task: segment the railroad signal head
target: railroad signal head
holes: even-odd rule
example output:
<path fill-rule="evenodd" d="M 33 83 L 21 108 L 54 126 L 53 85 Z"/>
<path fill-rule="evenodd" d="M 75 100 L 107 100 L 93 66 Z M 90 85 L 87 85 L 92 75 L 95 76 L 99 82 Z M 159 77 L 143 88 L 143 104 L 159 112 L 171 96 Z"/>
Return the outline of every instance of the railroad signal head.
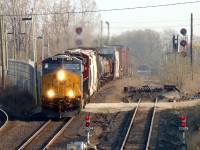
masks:
<path fill-rule="evenodd" d="M 90 127 L 90 116 L 88 115 L 86 116 L 85 117 L 85 121 L 86 121 L 85 125 L 86 127 Z"/>
<path fill-rule="evenodd" d="M 179 118 L 181 118 L 181 127 L 186 127 L 186 116 L 183 115 Z"/>
<path fill-rule="evenodd" d="M 187 33 L 187 30 L 184 28 L 183 27 L 180 31 L 180 32 L 184 37 Z"/>
<path fill-rule="evenodd" d="M 182 40 L 180 43 L 181 46 L 184 47 L 188 44 L 187 43 L 185 40 Z"/>
<path fill-rule="evenodd" d="M 82 32 L 82 28 L 81 27 L 77 27 L 76 30 L 76 31 L 77 34 L 81 34 Z"/>

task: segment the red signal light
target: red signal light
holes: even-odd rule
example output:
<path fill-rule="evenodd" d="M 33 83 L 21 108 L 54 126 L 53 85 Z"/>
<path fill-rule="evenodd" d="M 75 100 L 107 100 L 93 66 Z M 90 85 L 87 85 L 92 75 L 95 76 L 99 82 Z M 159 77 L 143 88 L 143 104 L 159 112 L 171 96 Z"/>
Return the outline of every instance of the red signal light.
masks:
<path fill-rule="evenodd" d="M 85 127 L 87 127 L 91 126 L 90 125 L 89 121 L 88 123 L 87 121 L 85 125 L 87 126 Z"/>
<path fill-rule="evenodd" d="M 76 30 L 76 31 L 77 34 L 81 34 L 82 32 L 82 28 L 81 27 L 77 27 Z"/>
<path fill-rule="evenodd" d="M 187 43 L 185 40 L 182 40 L 180 43 L 181 46 L 184 47 L 188 44 Z"/>
<path fill-rule="evenodd" d="M 81 44 L 82 46 L 82 40 L 81 39 L 77 39 L 76 41 L 76 45 L 80 46 Z"/>
<path fill-rule="evenodd" d="M 186 57 L 187 55 L 188 54 L 184 51 L 182 51 L 181 54 L 182 57 Z"/>
<path fill-rule="evenodd" d="M 182 122 L 183 121 L 187 118 L 183 115 L 181 117 Z"/>
<path fill-rule="evenodd" d="M 181 125 L 181 127 L 186 127 L 186 123 L 184 122 L 182 122 Z"/>
<path fill-rule="evenodd" d="M 88 114 L 85 118 L 86 121 L 90 120 L 90 116 Z"/>
<path fill-rule="evenodd" d="M 187 31 L 185 28 L 182 28 L 180 31 L 180 32 L 184 37 L 186 35 Z"/>

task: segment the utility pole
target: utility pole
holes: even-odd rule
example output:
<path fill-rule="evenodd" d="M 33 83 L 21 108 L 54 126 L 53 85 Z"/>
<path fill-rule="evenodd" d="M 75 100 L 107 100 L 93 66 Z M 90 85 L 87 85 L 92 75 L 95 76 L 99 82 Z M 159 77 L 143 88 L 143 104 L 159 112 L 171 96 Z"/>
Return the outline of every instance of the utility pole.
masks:
<path fill-rule="evenodd" d="M 43 34 L 42 37 L 43 37 L 42 42 L 42 60 L 44 60 L 44 30 L 43 28 L 42 33 Z"/>
<path fill-rule="evenodd" d="M 5 72 L 6 68 L 5 55 L 5 44 L 4 29 L 4 24 L 2 12 L 2 5 L 0 2 L 0 10 L 1 8 L 0 13 L 0 36 L 1 40 L 0 38 L 1 42 L 1 57 L 2 71 L 2 85 L 4 89 L 5 87 Z"/>
<path fill-rule="evenodd" d="M 101 21 L 101 28 L 100 41 L 100 46 L 103 46 L 103 36 L 102 38 L 103 30 L 103 21 Z"/>
<path fill-rule="evenodd" d="M 108 26 L 108 32 L 107 41 L 107 45 L 109 45 L 109 42 L 110 30 L 109 22 L 106 22 L 106 23 Z"/>
<path fill-rule="evenodd" d="M 14 16 L 13 30 L 13 39 L 14 43 L 12 44 L 14 44 L 13 51 L 13 58 L 15 61 L 16 57 L 16 19 Z"/>
<path fill-rule="evenodd" d="M 191 31 L 190 44 L 190 53 L 191 57 L 190 55 L 191 61 L 191 78 L 193 81 L 193 55 L 192 50 L 193 52 L 192 48 L 192 44 L 193 40 L 192 42 L 193 36 L 193 15 L 191 12 Z"/>
<path fill-rule="evenodd" d="M 33 16 L 34 10 L 32 7 L 32 45 L 33 57 L 33 61 L 35 64 L 36 60 L 36 54 L 35 49 L 36 51 L 35 46 L 35 25 L 34 20 L 35 22 L 34 18 L 34 14 Z"/>

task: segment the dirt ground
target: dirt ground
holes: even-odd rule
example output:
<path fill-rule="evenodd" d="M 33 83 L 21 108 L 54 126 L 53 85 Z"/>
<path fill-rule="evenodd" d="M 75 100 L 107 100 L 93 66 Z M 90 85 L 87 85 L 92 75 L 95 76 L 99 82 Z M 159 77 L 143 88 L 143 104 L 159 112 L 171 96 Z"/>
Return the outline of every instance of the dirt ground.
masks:
<path fill-rule="evenodd" d="M 200 116 L 199 118 L 200 112 L 200 106 L 190 106 L 183 108 L 171 109 L 161 110 L 163 109 L 158 110 L 157 115 L 157 120 L 155 126 L 157 130 L 156 137 L 154 134 L 154 138 L 153 142 L 158 144 L 151 148 L 154 149 L 164 149 L 168 150 L 175 149 L 182 149 L 182 132 L 177 129 L 180 125 L 180 116 L 183 115 L 187 116 L 187 125 L 189 129 L 186 133 L 186 138 L 187 148 L 192 150 L 193 149 L 200 149 Z M 91 102 L 92 103 L 100 103 L 104 102 L 109 103 L 113 103 L 122 102 L 121 99 L 125 95 L 123 91 L 124 86 L 137 86 L 135 87 L 146 85 L 146 82 L 144 82 L 145 78 L 141 77 L 130 77 L 122 79 L 121 79 L 111 82 L 106 85 L 96 94 L 92 97 Z M 118 127 L 115 128 L 110 131 L 111 135 L 115 136 L 115 134 L 113 134 L 113 131 L 117 131 L 117 129 L 124 118 L 124 116 L 128 115 L 128 114 L 127 110 L 122 116 L 115 120 L 108 120 L 111 122 L 118 122 Z M 110 143 L 112 143 L 109 139 L 110 134 L 107 133 L 109 132 L 105 132 L 101 134 L 100 134 L 98 138 L 99 139 L 104 139 L 106 135 L 106 140 L 110 141 Z M 119 112 L 117 116 L 121 116 L 119 114 L 123 112 Z M 174 93 L 169 96 L 173 97 Z M 102 144 L 98 144 L 101 148 Z M 101 129 L 102 132 L 105 129 Z M 112 115 L 110 113 L 108 116 Z M 186 100 L 184 99 L 184 101 L 188 101 Z M 177 95 L 177 93 L 174 94 Z M 113 119 L 111 116 L 110 119 L 112 118 Z M 192 99 L 187 99 L 190 100 Z M 114 116 L 116 115 L 115 113 Z"/>
<path fill-rule="evenodd" d="M 131 118 L 131 110 L 118 111 L 114 111 L 105 109 L 101 112 L 90 112 L 86 110 L 82 111 L 80 115 L 76 117 L 76 120 L 71 124 L 51 147 L 52 150 L 57 149 L 66 149 L 67 145 L 72 142 L 81 141 L 86 142 L 86 133 L 84 129 L 85 125 L 85 116 L 90 114 L 91 118 L 91 127 L 95 127 L 91 132 L 90 143 L 96 145 L 98 149 L 103 150 L 119 149 L 120 148 L 115 146 L 121 142 L 117 138 L 122 135 L 122 130 L 125 122 Z M 153 136 L 151 149 L 160 150 L 175 150 L 182 149 L 182 133 L 177 129 L 180 125 L 180 115 L 186 115 L 187 119 L 187 125 L 189 129 L 186 133 L 186 141 L 188 150 L 200 150 L 200 113 L 200 106 L 193 106 L 179 109 L 158 109 L 156 114 L 156 118 L 154 128 Z M 123 91 L 125 86 L 137 86 L 135 87 L 146 85 L 145 78 L 141 77 L 126 77 L 128 78 L 119 79 L 111 82 L 103 86 L 96 94 L 91 97 L 91 103 L 118 103 L 122 103 L 122 97 L 126 95 Z"/>

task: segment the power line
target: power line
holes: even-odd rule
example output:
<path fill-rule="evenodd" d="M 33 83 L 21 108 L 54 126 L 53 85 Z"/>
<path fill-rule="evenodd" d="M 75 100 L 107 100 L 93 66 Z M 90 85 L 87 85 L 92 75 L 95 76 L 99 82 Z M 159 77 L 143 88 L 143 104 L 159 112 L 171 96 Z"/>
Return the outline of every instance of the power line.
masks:
<path fill-rule="evenodd" d="M 171 20 L 163 21 L 165 20 L 161 21 L 140 21 L 126 22 L 127 21 L 123 22 L 124 21 L 118 22 L 111 22 L 112 24 L 116 24 L 115 23 L 117 24 L 120 23 L 118 24 L 123 23 L 159 23 L 172 22 L 182 22 L 191 21 L 188 19 L 186 20 Z M 199 20 L 200 20 L 200 19 L 196 19 L 196 21 Z"/>
<path fill-rule="evenodd" d="M 185 26 L 183 27 L 189 26 L 191 25 L 178 25 L 176 26 L 165 26 L 151 27 L 140 27 L 142 26 L 138 27 L 111 27 L 111 29 L 128 29 L 141 28 L 149 28 L 147 29 L 152 28 L 162 28 L 173 27 L 171 28 L 176 27 L 181 27 Z M 194 26 L 199 26 L 200 24 L 194 24 Z M 105 26 L 105 28 L 106 28 L 106 27 Z"/>
<path fill-rule="evenodd" d="M 71 11 L 63 12 L 56 12 L 52 13 L 54 12 L 44 13 L 35 13 L 31 15 L 54 15 L 67 14 L 71 13 L 73 14 L 88 13 L 106 12 L 113 11 L 131 10 L 140 9 L 152 8 L 163 7 L 171 6 L 180 5 L 190 4 L 199 3 L 200 1 L 192 1 L 194 2 L 189 2 L 177 3 L 165 4 L 157 5 L 143 6 L 128 8 L 122 8 L 106 9 L 100 10 L 80 11 L 73 11 L 69 12 Z M 24 15 L 22 14 L 12 14 L 14 15 L 7 14 L 3 14 L 3 16 L 25 16 L 25 13 Z"/>

